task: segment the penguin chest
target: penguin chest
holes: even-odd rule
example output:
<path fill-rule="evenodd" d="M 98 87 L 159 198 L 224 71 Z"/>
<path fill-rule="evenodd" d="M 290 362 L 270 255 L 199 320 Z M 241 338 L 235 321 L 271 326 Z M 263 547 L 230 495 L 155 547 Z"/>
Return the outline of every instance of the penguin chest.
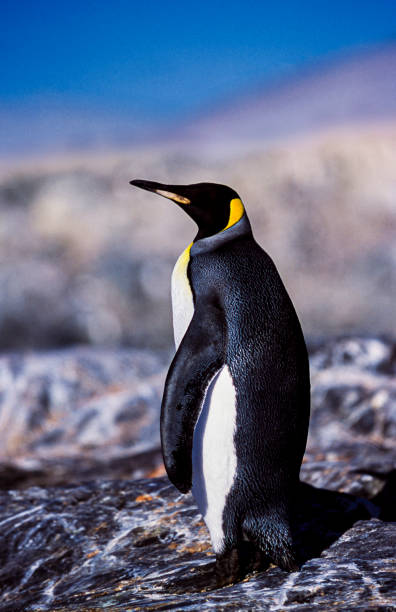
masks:
<path fill-rule="evenodd" d="M 190 256 L 191 243 L 183 252 L 178 259 L 175 265 L 172 275 L 171 287 L 172 299 L 173 324 L 174 336 L 176 348 L 178 347 L 190 323 L 194 313 L 193 295 L 187 273 Z"/>
<path fill-rule="evenodd" d="M 210 532 L 213 547 L 216 553 L 221 553 L 224 546 L 223 518 L 227 497 L 235 479 L 237 462 L 234 439 L 236 423 L 236 396 L 234 384 L 228 366 L 224 366 L 213 378 L 207 390 L 199 418 L 194 431 L 192 459 L 193 467 L 192 492 L 201 513 Z"/>

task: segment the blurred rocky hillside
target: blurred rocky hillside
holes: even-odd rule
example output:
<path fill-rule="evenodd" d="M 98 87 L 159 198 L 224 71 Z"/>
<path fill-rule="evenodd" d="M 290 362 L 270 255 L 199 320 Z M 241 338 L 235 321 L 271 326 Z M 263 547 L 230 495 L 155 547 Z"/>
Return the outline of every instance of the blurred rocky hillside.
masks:
<path fill-rule="evenodd" d="M 344 125 L 363 124 L 396 119 L 396 43 L 389 43 L 343 54 L 310 66 L 285 78 L 277 79 L 252 91 L 240 91 L 226 102 L 198 116 L 194 122 L 189 122 L 177 133 L 177 137 L 190 143 L 195 142 L 206 148 L 223 146 L 224 150 L 246 143 L 259 145 L 264 141 L 271 141 Z"/>
<path fill-rule="evenodd" d="M 239 155 L 233 154 L 220 161 L 158 148 L 111 154 L 48 159 L 37 162 L 2 164 L 0 171 L 0 348 L 49 347 L 74 343 L 119 344 L 168 349 L 172 343 L 170 307 L 170 275 L 175 259 L 196 232 L 192 222 L 172 203 L 129 186 L 131 178 L 143 178 L 175 183 L 214 181 L 229 184 L 239 192 L 246 205 L 258 241 L 272 256 L 296 305 L 305 333 L 313 339 L 337 333 L 396 334 L 394 307 L 396 292 L 396 125 L 391 123 L 371 128 L 342 128 Z"/>

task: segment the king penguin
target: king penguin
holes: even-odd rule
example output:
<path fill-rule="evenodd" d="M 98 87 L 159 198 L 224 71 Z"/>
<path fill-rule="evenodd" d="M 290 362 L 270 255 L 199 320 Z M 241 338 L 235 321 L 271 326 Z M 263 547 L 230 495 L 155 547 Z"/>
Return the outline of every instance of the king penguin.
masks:
<path fill-rule="evenodd" d="M 181 254 L 174 268 L 171 281 L 173 321 L 176 352 L 166 379 L 161 410 L 161 438 L 164 463 L 170 480 L 182 494 L 191 490 L 209 531 L 216 558 L 217 585 L 229 584 L 243 576 L 247 546 L 258 555 L 288 571 L 296 569 L 297 558 L 293 543 L 292 524 L 301 464 L 306 445 L 310 405 L 310 388 L 307 350 L 297 314 L 271 258 L 255 241 L 244 206 L 238 194 L 227 186 L 211 183 L 172 185 L 134 179 L 130 184 L 171 199 L 197 223 L 198 231 L 194 239 Z"/>

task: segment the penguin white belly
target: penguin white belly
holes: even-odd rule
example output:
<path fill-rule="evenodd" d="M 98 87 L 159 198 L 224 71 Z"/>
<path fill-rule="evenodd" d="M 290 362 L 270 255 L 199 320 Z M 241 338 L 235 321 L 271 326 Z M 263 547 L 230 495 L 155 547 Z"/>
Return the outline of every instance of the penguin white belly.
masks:
<path fill-rule="evenodd" d="M 193 295 L 187 275 L 187 271 L 192 243 L 181 253 L 174 267 L 172 275 L 171 284 L 173 323 L 174 336 L 176 348 L 177 349 L 190 323 L 194 313 Z"/>
<path fill-rule="evenodd" d="M 236 420 L 236 393 L 228 366 L 224 366 L 212 380 L 207 390 L 201 413 L 194 432 L 192 457 L 193 461 L 193 479 L 192 492 L 210 533 L 213 547 L 216 553 L 221 553 L 224 545 L 223 514 L 227 496 L 231 488 L 235 478 L 237 463 L 234 439 Z"/>

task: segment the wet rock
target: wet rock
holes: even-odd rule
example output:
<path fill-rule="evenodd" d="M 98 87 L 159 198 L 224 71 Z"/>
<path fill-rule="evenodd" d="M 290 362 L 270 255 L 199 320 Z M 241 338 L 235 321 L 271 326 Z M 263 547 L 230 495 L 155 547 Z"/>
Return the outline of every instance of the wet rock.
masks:
<path fill-rule="evenodd" d="M 371 503 L 353 496 L 302 485 L 301 502 L 296 522 L 296 539 L 302 562 L 300 571 L 290 574 L 274 567 L 250 576 L 243 582 L 219 590 L 208 589 L 213 582 L 213 555 L 206 530 L 190 495 L 182 496 L 164 479 L 155 480 L 98 482 L 64 488 L 42 489 L 38 488 L 0 493 L 1 559 L 0 579 L 2 595 L 0 610 L 113 609 L 228 609 L 305 609 L 306 605 L 335 609 L 391 609 L 396 593 L 396 565 L 394 559 L 396 540 L 396 525 L 375 518 L 381 514 L 380 504 Z"/>
<path fill-rule="evenodd" d="M 78 348 L 51 352 L 16 354 L 0 357 L 0 488 L 64 484 L 100 478 L 132 478 L 164 473 L 159 444 L 159 410 L 167 360 L 147 351 L 131 350 L 105 350 L 90 348 Z M 396 468 L 396 451 L 394 443 L 396 427 L 396 388 L 393 375 L 395 346 L 393 342 L 375 338 L 350 338 L 329 341 L 313 348 L 311 356 L 312 408 L 308 445 L 303 470 L 305 480 L 311 484 L 345 491 L 344 483 L 353 479 L 355 494 L 374 496 L 382 486 L 384 477 Z"/>
<path fill-rule="evenodd" d="M 312 405 L 308 449 L 320 448 L 322 452 L 346 458 L 356 453 L 359 443 L 363 454 L 368 452 L 373 458 L 376 453 L 384 452 L 396 458 L 394 441 L 396 429 L 396 384 L 394 374 L 396 370 L 396 346 L 393 342 L 375 338 L 350 338 L 330 341 L 313 351 L 310 359 L 311 371 Z"/>
<path fill-rule="evenodd" d="M 61 484 L 108 477 L 122 478 L 141 477 L 157 471 L 162 465 L 159 443 L 159 413 L 164 374 L 164 360 L 147 351 L 129 350 L 93 350 L 86 347 L 54 352 L 3 356 L 0 360 L 0 487 L 5 488 L 35 484 Z"/>
<path fill-rule="evenodd" d="M 311 367 L 314 371 L 337 367 L 350 366 L 364 370 L 389 373 L 396 372 L 396 348 L 394 344 L 383 338 L 367 337 L 369 338 L 349 337 L 344 338 L 329 339 L 318 344 L 310 349 L 310 359 Z"/>
<path fill-rule="evenodd" d="M 7 449 L 0 465 L 0 481 L 4 490 L 0 495 L 0 611 L 28 610 L 131 609 L 202 609 L 305 610 L 317 608 L 337 610 L 393 610 L 396 593 L 396 455 L 393 434 L 395 422 L 394 345 L 387 340 L 351 338 L 334 340 L 316 347 L 311 351 L 312 415 L 309 442 L 301 472 L 302 482 L 294 517 L 294 536 L 301 568 L 290 575 L 273 566 L 248 576 L 244 582 L 214 590 L 213 555 L 207 531 L 190 495 L 182 496 L 165 478 L 134 480 L 130 478 L 162 471 L 158 434 L 159 407 L 164 373 L 164 361 L 144 351 L 105 351 L 81 348 L 49 353 L 5 356 L 0 360 L 2 447 Z M 26 489 L 32 482 L 41 486 Z"/>

